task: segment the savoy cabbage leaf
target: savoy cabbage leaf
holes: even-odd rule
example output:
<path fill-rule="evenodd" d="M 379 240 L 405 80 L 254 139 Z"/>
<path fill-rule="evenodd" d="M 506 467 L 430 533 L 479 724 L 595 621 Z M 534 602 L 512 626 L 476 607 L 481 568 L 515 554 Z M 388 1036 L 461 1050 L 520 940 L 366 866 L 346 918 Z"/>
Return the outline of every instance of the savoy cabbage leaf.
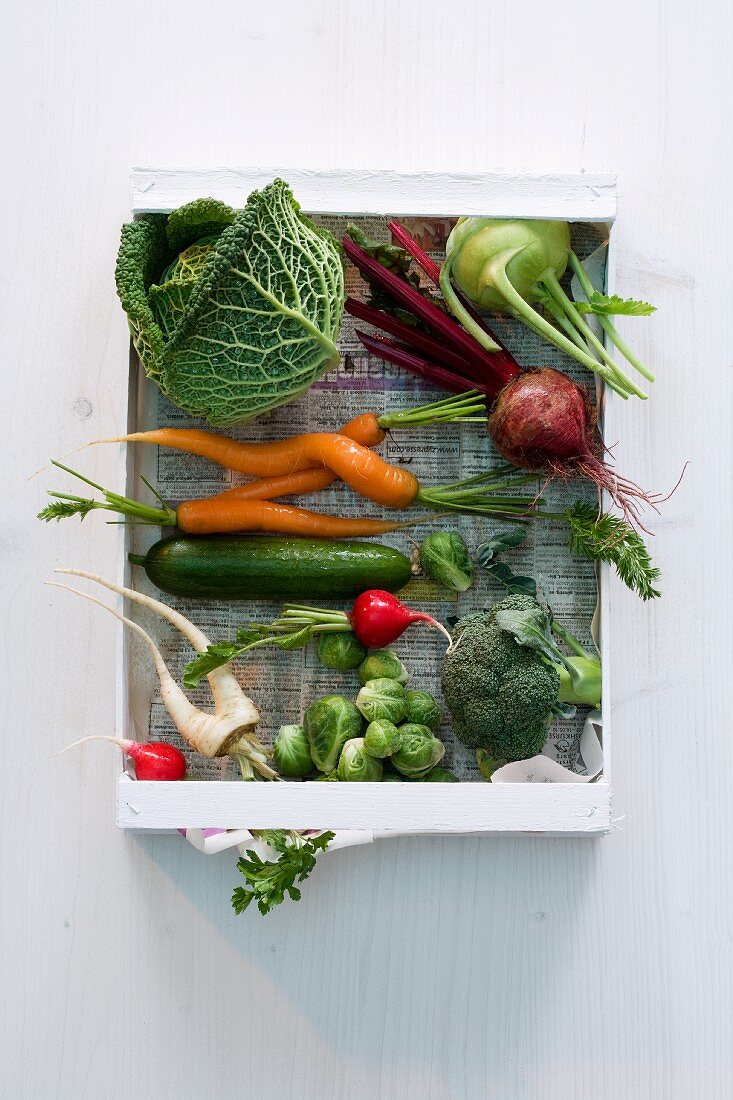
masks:
<path fill-rule="evenodd" d="M 244 209 L 236 212 L 214 199 L 199 199 L 167 215 L 151 214 L 124 226 L 116 273 L 118 292 L 129 321 L 133 342 L 146 372 L 176 406 L 219 427 L 240 423 L 293 399 L 338 362 L 337 338 L 341 323 L 345 293 L 341 247 L 332 235 L 303 216 L 286 182 L 277 180 L 250 196 Z"/>

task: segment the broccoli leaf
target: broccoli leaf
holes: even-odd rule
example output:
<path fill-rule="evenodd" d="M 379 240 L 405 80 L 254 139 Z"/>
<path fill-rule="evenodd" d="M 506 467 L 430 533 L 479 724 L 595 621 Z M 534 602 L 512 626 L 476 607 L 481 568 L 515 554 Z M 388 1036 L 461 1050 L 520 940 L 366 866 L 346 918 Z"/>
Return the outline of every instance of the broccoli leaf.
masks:
<path fill-rule="evenodd" d="M 168 215 L 148 215 L 124 227 L 116 272 L 117 290 L 129 320 L 134 345 L 147 373 L 173 403 L 191 415 L 205 417 L 212 425 L 224 426 L 240 423 L 294 398 L 340 360 L 336 342 L 344 304 L 344 273 L 340 247 L 332 235 L 303 216 L 285 181 L 278 180 L 250 196 L 244 209 L 235 214 L 214 199 L 199 200 Z M 179 258 L 182 245 L 191 255 Z"/>
<path fill-rule="evenodd" d="M 575 306 L 579 312 L 608 316 L 613 315 L 640 316 L 648 316 L 656 311 L 656 307 L 643 301 L 631 299 L 624 299 L 614 295 L 608 296 L 594 290 L 587 302 L 576 302 Z"/>
<path fill-rule="evenodd" d="M 538 604 L 536 608 L 521 610 L 501 609 L 496 612 L 496 624 L 503 630 L 511 634 L 519 644 L 537 650 L 551 663 L 559 662 L 565 666 L 568 660 L 559 649 L 552 636 L 550 615 Z"/>
<path fill-rule="evenodd" d="M 554 716 L 566 719 L 572 719 L 577 713 L 576 705 L 558 701 L 557 700 L 552 706 L 551 711 Z"/>

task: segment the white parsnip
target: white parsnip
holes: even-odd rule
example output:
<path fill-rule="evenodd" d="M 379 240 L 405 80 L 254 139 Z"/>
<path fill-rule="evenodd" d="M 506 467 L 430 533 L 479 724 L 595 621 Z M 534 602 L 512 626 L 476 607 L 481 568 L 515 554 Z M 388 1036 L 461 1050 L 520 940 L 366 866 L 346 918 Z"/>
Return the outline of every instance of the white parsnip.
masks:
<path fill-rule="evenodd" d="M 49 582 L 55 586 L 77 594 L 105 609 L 143 638 L 152 655 L 160 682 L 162 699 L 180 734 L 190 746 L 207 758 L 229 755 L 236 759 L 245 778 L 253 778 L 255 771 L 267 778 L 279 778 L 268 762 L 267 752 L 254 733 L 260 716 L 254 704 L 244 693 L 230 669 L 223 667 L 214 670 L 207 676 L 214 700 L 214 713 L 201 710 L 191 702 L 173 678 L 152 638 L 141 626 L 93 596 L 59 582 Z M 198 653 L 205 652 L 210 643 L 202 631 L 177 611 L 147 595 L 124 587 L 89 572 L 75 569 L 56 569 L 56 573 L 77 576 L 93 581 L 153 612 L 170 623 L 184 635 Z"/>

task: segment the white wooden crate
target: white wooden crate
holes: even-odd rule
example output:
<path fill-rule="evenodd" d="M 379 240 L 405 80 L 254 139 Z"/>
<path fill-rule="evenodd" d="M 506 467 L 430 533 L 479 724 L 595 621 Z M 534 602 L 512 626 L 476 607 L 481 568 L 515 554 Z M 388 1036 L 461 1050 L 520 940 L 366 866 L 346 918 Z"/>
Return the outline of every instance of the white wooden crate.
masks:
<path fill-rule="evenodd" d="M 598 836 L 611 829 L 610 737 L 609 570 L 604 564 L 599 571 L 600 644 L 603 667 L 603 774 L 591 783 L 350 784 L 283 782 L 139 782 L 123 773 L 117 783 L 117 825 L 130 830 L 165 831 L 177 828 L 292 828 L 373 829 L 381 832 L 510 835 L 520 834 Z M 500 217 L 525 217 L 603 223 L 610 232 L 606 279 L 609 294 L 614 290 L 614 245 L 612 228 L 616 213 L 616 178 L 606 175 L 543 175 L 408 173 L 361 171 L 308 171 L 282 167 L 247 169 L 136 169 L 132 176 L 132 214 L 167 211 L 206 194 L 241 208 L 251 191 L 280 176 L 288 180 L 304 211 L 315 213 L 445 216 L 472 214 Z M 122 738 L 132 735 L 128 703 L 128 649 L 124 628 L 118 630 L 117 731 Z M 129 586 L 131 581 L 128 563 L 129 531 L 122 525 L 117 580 Z M 131 358 L 128 427 L 134 431 L 136 362 Z M 131 455 L 122 454 L 120 476 L 133 496 Z M 603 396 L 603 433 L 609 438 L 612 397 L 608 390 Z"/>

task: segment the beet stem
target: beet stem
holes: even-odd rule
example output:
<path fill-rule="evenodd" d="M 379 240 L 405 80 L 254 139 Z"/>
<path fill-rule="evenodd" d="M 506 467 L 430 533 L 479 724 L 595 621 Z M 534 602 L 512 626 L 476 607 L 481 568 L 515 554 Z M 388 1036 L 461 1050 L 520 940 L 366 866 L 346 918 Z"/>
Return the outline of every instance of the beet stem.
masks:
<path fill-rule="evenodd" d="M 501 356 L 490 354 L 455 321 L 445 315 L 443 311 L 406 283 L 369 256 L 345 236 L 341 241 L 347 256 L 361 272 L 394 297 L 399 303 L 425 323 L 438 335 L 453 343 L 455 350 L 460 351 L 468 358 L 483 365 L 487 372 L 503 384 L 518 373 L 518 367 L 509 368 Z"/>
<path fill-rule="evenodd" d="M 479 365 L 441 343 L 433 337 L 380 310 L 352 298 L 347 298 L 345 305 L 346 312 L 384 332 L 388 333 L 417 350 L 452 367 L 465 377 L 475 377 L 480 381 L 485 373 L 483 364 Z"/>
<path fill-rule="evenodd" d="M 388 223 L 388 227 L 399 244 L 409 253 L 424 272 L 434 283 L 436 287 L 440 287 L 440 268 L 417 243 L 398 222 L 393 221 Z M 466 311 L 475 323 L 480 326 L 505 354 L 508 360 L 515 365 L 517 373 L 520 368 L 504 343 L 458 287 L 453 284 L 453 290 Z"/>
<path fill-rule="evenodd" d="M 502 386 L 495 382 L 482 382 L 462 376 L 453 371 L 448 370 L 433 362 L 415 355 L 409 350 L 386 338 L 367 334 L 358 328 L 355 333 L 366 349 L 376 356 L 408 371 L 451 392 L 460 393 L 469 388 L 479 389 L 488 399 L 494 400 Z"/>

